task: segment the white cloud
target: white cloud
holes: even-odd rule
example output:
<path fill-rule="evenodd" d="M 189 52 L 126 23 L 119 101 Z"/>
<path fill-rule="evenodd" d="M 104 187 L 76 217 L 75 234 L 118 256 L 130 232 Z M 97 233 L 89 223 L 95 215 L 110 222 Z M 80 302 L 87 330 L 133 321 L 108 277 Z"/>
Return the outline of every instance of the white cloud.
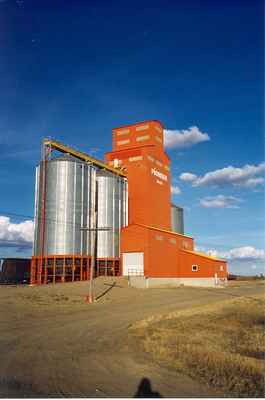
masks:
<path fill-rule="evenodd" d="M 197 245 L 198 244 L 195 244 L 194 249 L 194 250 L 198 252 L 207 253 L 208 255 L 208 253 L 205 247 Z"/>
<path fill-rule="evenodd" d="M 181 192 L 180 188 L 176 185 L 175 186 L 171 186 L 171 193 L 174 195 L 179 195 Z"/>
<path fill-rule="evenodd" d="M 200 200 L 200 205 L 205 208 L 238 208 L 238 202 L 239 204 L 242 200 L 236 197 L 230 196 L 219 195 L 215 196 L 209 196 L 204 198 Z"/>
<path fill-rule="evenodd" d="M 198 143 L 211 140 L 210 139 L 209 134 L 201 132 L 198 127 L 194 126 L 190 127 L 190 128 L 182 130 L 164 130 L 164 139 L 165 147 L 168 148 L 177 148 L 177 149 L 190 147 Z"/>
<path fill-rule="evenodd" d="M 180 175 L 180 179 L 186 182 L 192 182 L 196 180 L 197 178 L 198 177 L 194 174 L 190 173 L 183 173 Z"/>
<path fill-rule="evenodd" d="M 227 252 L 223 253 L 224 257 L 229 260 L 248 261 L 256 260 L 257 261 L 265 261 L 265 250 L 257 249 L 251 246 L 244 246 L 246 247 L 241 247 L 232 249 Z"/>
<path fill-rule="evenodd" d="M 213 248 L 209 249 L 201 246 L 195 246 L 196 251 L 202 252 L 219 259 L 227 260 L 229 273 L 235 274 L 244 275 L 260 274 L 265 272 L 265 250 L 257 249 L 253 246 L 249 246 L 239 247 L 233 248 L 227 251 L 220 251 Z"/>
<path fill-rule="evenodd" d="M 239 247 L 228 250 L 230 251 L 222 252 L 218 251 L 214 249 L 207 250 L 207 254 L 226 259 L 229 261 L 239 261 L 243 262 L 250 261 L 265 261 L 265 250 L 257 249 L 255 247 L 249 246 L 245 246 L 243 247 Z"/>
<path fill-rule="evenodd" d="M 256 186 L 261 184 L 262 185 L 265 181 L 265 179 L 261 177 L 257 177 L 259 178 L 250 178 L 245 181 L 245 182 L 240 185 L 241 186 L 248 188 L 251 188 L 256 187 Z"/>
<path fill-rule="evenodd" d="M 213 249 L 211 249 L 207 251 L 207 254 L 210 256 L 218 258 L 219 256 L 221 259 L 221 255 L 218 254 L 217 250 Z"/>
<path fill-rule="evenodd" d="M 204 176 L 198 176 L 194 174 L 187 172 L 181 174 L 180 179 L 184 181 L 192 182 L 192 186 L 196 187 L 201 186 L 225 186 L 229 185 L 249 188 L 265 183 L 265 178 L 256 175 L 263 175 L 265 172 L 265 161 L 256 166 L 254 165 L 246 165 L 241 168 L 237 168 L 232 166 L 227 167 L 206 173 Z"/>
<path fill-rule="evenodd" d="M 4 245 L 10 243 L 12 243 L 17 246 L 22 245 L 29 244 L 33 242 L 34 230 L 34 225 L 33 221 L 29 220 L 20 223 L 14 224 L 16 223 L 11 223 L 10 218 L 5 216 L 0 216 L 0 242 Z"/>

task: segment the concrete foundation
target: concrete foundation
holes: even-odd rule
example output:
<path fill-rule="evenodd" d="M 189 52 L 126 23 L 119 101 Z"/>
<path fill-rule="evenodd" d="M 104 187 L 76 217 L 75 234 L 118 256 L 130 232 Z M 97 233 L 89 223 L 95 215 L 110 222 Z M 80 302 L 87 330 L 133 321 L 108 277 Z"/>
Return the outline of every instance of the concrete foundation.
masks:
<path fill-rule="evenodd" d="M 222 287 L 226 286 L 227 282 L 227 279 L 225 278 L 221 278 L 223 279 L 213 277 L 210 277 L 206 278 L 180 278 L 180 283 L 185 286 L 189 286 L 206 287 Z"/>
<path fill-rule="evenodd" d="M 129 277 L 129 286 L 137 288 L 141 288 L 143 289 L 147 288 L 164 287 L 177 287 L 181 285 L 187 286 L 206 287 L 214 287 L 216 288 L 221 287 L 225 287 L 227 283 L 227 278 L 217 278 L 213 277 L 203 278 L 178 278 L 174 277 L 170 278 L 166 277 L 147 277 L 141 276 L 139 277 Z"/>
<path fill-rule="evenodd" d="M 180 286 L 180 278 L 172 277 L 173 278 L 163 277 L 158 278 L 150 277 L 146 279 L 147 283 L 147 287 L 164 287 L 162 286 L 171 287 L 175 287 Z"/>
<path fill-rule="evenodd" d="M 129 286 L 137 288 L 139 288 L 143 289 L 148 288 L 148 283 L 146 281 L 149 279 L 143 276 L 129 276 L 128 278 Z"/>

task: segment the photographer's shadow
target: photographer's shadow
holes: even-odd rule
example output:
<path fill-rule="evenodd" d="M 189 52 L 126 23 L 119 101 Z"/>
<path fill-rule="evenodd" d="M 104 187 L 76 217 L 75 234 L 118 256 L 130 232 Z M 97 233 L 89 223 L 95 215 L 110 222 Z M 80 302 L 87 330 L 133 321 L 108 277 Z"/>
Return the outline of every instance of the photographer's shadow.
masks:
<path fill-rule="evenodd" d="M 147 378 L 143 378 L 139 384 L 137 391 L 134 395 L 133 397 L 136 398 L 162 398 L 163 396 L 158 392 L 156 392 L 152 391 L 151 383 L 149 379 Z"/>

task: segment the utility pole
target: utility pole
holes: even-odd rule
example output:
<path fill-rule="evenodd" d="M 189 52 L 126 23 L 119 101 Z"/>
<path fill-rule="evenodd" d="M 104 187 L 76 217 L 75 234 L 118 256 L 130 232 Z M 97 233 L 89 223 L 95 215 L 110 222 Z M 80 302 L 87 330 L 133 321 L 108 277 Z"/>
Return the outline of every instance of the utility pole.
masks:
<path fill-rule="evenodd" d="M 108 231 L 112 229 L 108 227 L 96 228 L 92 228 L 82 227 L 81 230 L 91 232 L 92 234 L 92 240 L 91 263 L 90 270 L 89 289 L 89 293 L 87 297 L 87 300 L 90 304 L 94 302 L 94 271 L 95 261 L 97 257 L 96 250 L 97 250 L 96 245 L 96 233 L 99 231 Z M 96 216 L 97 219 L 97 212 L 95 212 Z"/>
<path fill-rule="evenodd" d="M 94 275 L 94 271 L 96 255 L 96 242 L 97 222 L 97 211 L 95 211 L 95 215 L 96 227 L 91 233 L 92 245 L 91 263 L 90 268 L 89 290 L 88 301 L 90 304 L 94 302 L 94 280 L 93 282 Z"/>

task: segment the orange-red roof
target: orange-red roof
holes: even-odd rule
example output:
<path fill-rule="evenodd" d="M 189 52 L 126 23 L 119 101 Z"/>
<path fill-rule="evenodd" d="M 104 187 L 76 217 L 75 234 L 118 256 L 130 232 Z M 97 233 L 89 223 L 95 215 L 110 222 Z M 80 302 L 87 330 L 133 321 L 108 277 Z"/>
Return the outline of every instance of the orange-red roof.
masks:
<path fill-rule="evenodd" d="M 218 261 L 226 262 L 225 260 L 216 258 L 216 257 L 211 256 L 204 253 L 189 250 L 181 249 L 181 251 L 188 253 L 194 254 L 195 255 L 200 256 L 204 258 L 213 260 Z"/>
<path fill-rule="evenodd" d="M 192 237 L 175 232 L 171 231 L 170 231 L 163 229 L 150 226 L 142 224 L 140 224 L 134 223 L 136 224 L 131 224 L 134 225 L 144 227 L 150 229 L 155 230 L 166 233 L 172 234 L 174 235 L 188 238 L 193 239 Z"/>
<path fill-rule="evenodd" d="M 160 124 L 163 129 L 164 129 L 164 127 L 162 123 L 158 120 L 144 120 L 146 121 L 141 121 L 136 123 L 127 125 L 123 125 L 118 127 L 113 128 L 112 130 L 114 130 L 124 128 L 136 126 L 142 124 L 150 123 L 151 122 L 155 122 Z"/>

